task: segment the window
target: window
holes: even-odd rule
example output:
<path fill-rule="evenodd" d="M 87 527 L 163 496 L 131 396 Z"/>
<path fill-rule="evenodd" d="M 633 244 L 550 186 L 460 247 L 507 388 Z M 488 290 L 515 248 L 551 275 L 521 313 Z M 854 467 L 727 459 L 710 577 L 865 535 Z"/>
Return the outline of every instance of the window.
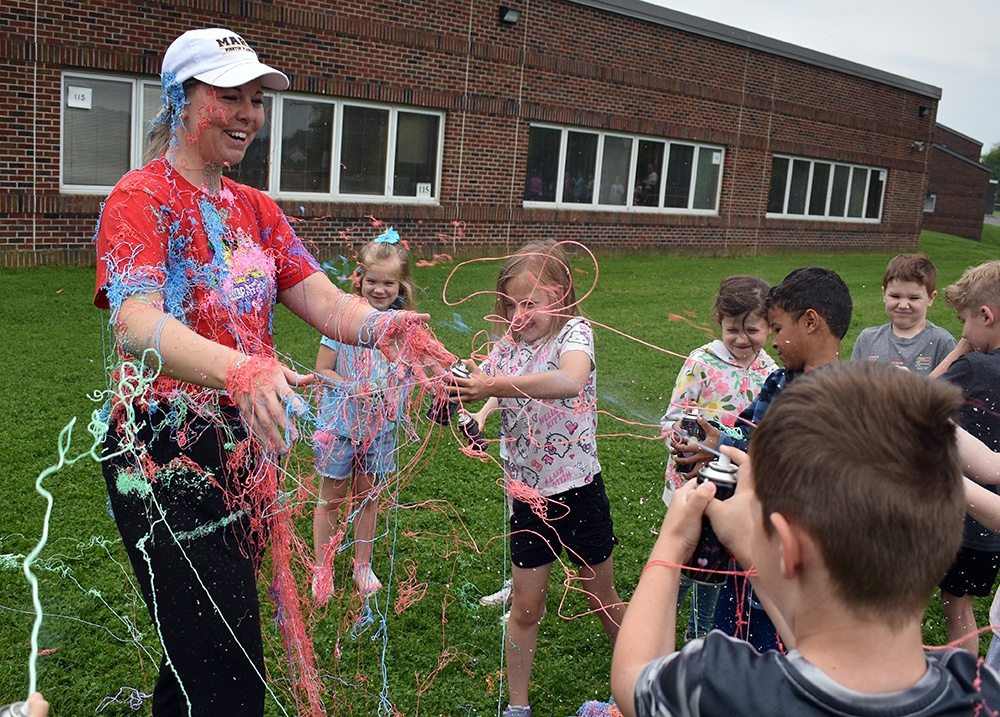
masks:
<path fill-rule="evenodd" d="M 936 206 L 936 193 L 929 193 L 925 196 L 924 205 L 924 213 L 934 213 Z"/>
<path fill-rule="evenodd" d="M 126 172 L 140 164 L 146 127 L 159 106 L 160 88 L 159 81 L 65 72 L 62 78 L 61 97 L 60 185 L 64 189 L 83 192 L 106 193 Z"/>
<path fill-rule="evenodd" d="M 767 213 L 789 217 L 845 219 L 877 222 L 880 218 L 887 170 L 875 168 L 776 155 L 773 159 Z"/>
<path fill-rule="evenodd" d="M 435 201 L 439 198 L 443 120 L 443 114 L 399 107 L 364 105 L 329 99 L 278 95 L 273 131 L 282 138 L 274 158 L 280 168 L 276 196 L 306 199 L 362 199 L 404 202 Z"/>
<path fill-rule="evenodd" d="M 281 134 L 281 160 L 279 170 L 278 192 L 311 192 L 326 193 L 330 192 L 334 118 L 335 107 L 333 103 L 309 102 L 287 98 L 283 103 L 284 113 Z"/>
<path fill-rule="evenodd" d="M 282 197 L 322 200 L 361 199 L 403 202 L 436 201 L 439 196 L 444 114 L 401 107 L 364 105 L 328 98 L 269 93 L 264 96 L 265 122 L 240 164 L 225 171 L 230 178 Z M 65 191 L 106 194 L 127 171 L 141 164 L 149 123 L 160 107 L 161 88 L 158 80 L 64 72 L 62 86 L 61 186 Z"/>
<path fill-rule="evenodd" d="M 524 200 L 527 206 L 550 204 L 608 210 L 638 210 L 713 213 L 717 211 L 720 182 L 722 174 L 723 147 L 624 135 L 582 129 L 534 125 L 530 127 Z"/>

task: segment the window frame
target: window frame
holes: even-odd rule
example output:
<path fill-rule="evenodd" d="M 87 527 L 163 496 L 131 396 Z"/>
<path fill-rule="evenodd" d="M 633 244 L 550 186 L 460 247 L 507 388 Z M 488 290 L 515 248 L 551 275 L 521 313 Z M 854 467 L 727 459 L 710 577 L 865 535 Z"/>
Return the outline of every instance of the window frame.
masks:
<path fill-rule="evenodd" d="M 264 91 L 271 102 L 269 159 L 267 173 L 268 189 L 260 191 L 277 200 L 321 202 L 371 202 L 410 205 L 440 205 L 443 164 L 446 115 L 444 111 L 414 106 L 357 101 L 323 95 L 289 92 Z M 280 191 L 282 148 L 282 130 L 286 100 L 333 105 L 332 143 L 329 192 Z M 341 194 L 339 190 L 344 113 L 345 107 L 357 107 L 389 111 L 385 154 L 385 174 L 382 194 Z M 66 182 L 64 176 L 67 120 L 65 95 L 73 79 L 120 83 L 127 86 L 131 95 L 130 112 L 129 166 L 124 168 L 122 175 L 140 166 L 145 149 L 146 125 L 145 89 L 155 87 L 159 96 L 160 80 L 146 76 L 132 76 L 70 70 L 63 70 L 60 75 L 59 96 L 59 192 L 67 194 L 107 195 L 115 185 L 74 184 Z M 437 118 L 436 146 L 433 154 L 434 168 L 433 184 L 429 196 L 396 196 L 394 191 L 398 121 L 400 112 Z"/>
<path fill-rule="evenodd" d="M 880 167 L 776 153 L 772 156 L 771 171 L 768 183 L 769 190 L 765 217 L 769 219 L 863 223 L 876 224 L 881 223 L 888 180 L 888 168 Z M 772 184 L 776 160 L 786 160 L 782 212 L 770 211 Z M 789 205 L 793 197 L 793 181 L 796 165 L 808 164 L 805 182 L 805 194 L 801 196 L 803 213 L 789 213 Z M 825 196 L 822 215 L 810 213 L 814 205 L 812 196 L 817 165 L 827 165 L 828 171 L 825 182 Z M 831 214 L 831 203 L 837 183 L 836 177 L 838 168 L 846 171 L 847 181 L 844 191 L 843 215 Z M 861 216 L 849 216 L 856 176 L 859 171 L 865 172 L 865 185 L 860 196 Z M 875 176 L 881 183 L 877 217 L 867 217 L 869 197 Z"/>
<path fill-rule="evenodd" d="M 607 131 L 595 128 L 534 122 L 529 125 L 529 148 L 531 129 L 560 131 L 558 164 L 555 181 L 555 199 L 551 201 L 525 199 L 522 192 L 522 206 L 527 209 L 548 209 L 718 216 L 725 167 L 726 147 L 722 145 L 614 131 Z M 596 135 L 597 139 L 592 195 L 589 202 L 566 201 L 563 195 L 566 180 L 568 140 L 571 133 Z M 631 140 L 629 174 L 625 183 L 625 205 L 600 203 L 603 177 L 605 143 L 608 138 Z M 686 207 L 665 207 L 666 173 L 669 166 L 671 151 L 675 145 L 693 148 Z M 643 206 L 635 202 L 635 189 L 640 173 L 637 166 L 642 141 L 663 145 L 662 157 L 656 170 L 658 175 L 657 206 Z M 718 174 L 711 209 L 694 209 L 700 154 L 704 151 L 719 152 Z M 528 174 L 530 170 L 526 165 L 525 174 L 525 185 L 529 182 Z"/>
<path fill-rule="evenodd" d="M 107 195 L 115 185 L 81 184 L 67 182 L 65 176 L 66 129 L 67 125 L 65 93 L 72 80 L 113 82 L 128 86 L 131 95 L 130 108 L 131 115 L 128 166 L 122 171 L 122 176 L 140 165 L 144 149 L 145 130 L 143 118 L 145 113 L 144 89 L 148 86 L 154 86 L 159 89 L 159 81 L 143 77 L 128 76 L 71 70 L 64 70 L 60 72 L 59 115 L 59 192 L 69 194 L 94 194 Z"/>

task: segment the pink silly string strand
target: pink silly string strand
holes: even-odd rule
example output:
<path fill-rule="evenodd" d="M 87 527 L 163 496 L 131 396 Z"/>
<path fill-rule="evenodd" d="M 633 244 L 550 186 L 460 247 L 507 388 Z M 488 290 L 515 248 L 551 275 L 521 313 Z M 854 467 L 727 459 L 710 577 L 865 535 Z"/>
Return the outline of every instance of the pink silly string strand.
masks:
<path fill-rule="evenodd" d="M 419 582 L 416 577 L 417 565 L 413 560 L 407 558 L 402 567 L 407 576 L 398 582 L 397 589 L 398 593 L 394 609 L 397 616 L 414 604 L 423 599 L 426 594 L 428 586 L 428 582 Z"/>
<path fill-rule="evenodd" d="M 715 336 L 715 332 L 714 328 L 700 325 L 694 322 L 692 318 L 686 317 L 673 313 L 669 313 L 666 318 L 672 322 L 682 322 L 699 331 L 706 333 L 708 338 L 712 338 Z"/>

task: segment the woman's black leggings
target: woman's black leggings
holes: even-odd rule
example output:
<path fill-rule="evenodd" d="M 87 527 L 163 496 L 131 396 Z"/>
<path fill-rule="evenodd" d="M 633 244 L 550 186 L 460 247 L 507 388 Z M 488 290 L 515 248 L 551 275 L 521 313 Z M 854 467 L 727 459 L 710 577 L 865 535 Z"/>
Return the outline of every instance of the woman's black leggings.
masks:
<path fill-rule="evenodd" d="M 164 419 L 162 412 L 136 414 L 137 447 L 103 463 L 112 510 L 150 614 L 162 640 L 164 651 L 151 709 L 154 717 L 263 716 L 266 683 L 256 577 L 267 536 L 251 532 L 248 516 L 231 502 L 252 472 L 250 465 L 230 470 L 226 462 L 233 444 L 247 436 L 234 409 L 227 411 L 226 425 L 192 421 L 180 431 L 153 427 Z M 124 435 L 120 422 L 113 421 L 105 443 L 105 456 L 117 451 Z"/>

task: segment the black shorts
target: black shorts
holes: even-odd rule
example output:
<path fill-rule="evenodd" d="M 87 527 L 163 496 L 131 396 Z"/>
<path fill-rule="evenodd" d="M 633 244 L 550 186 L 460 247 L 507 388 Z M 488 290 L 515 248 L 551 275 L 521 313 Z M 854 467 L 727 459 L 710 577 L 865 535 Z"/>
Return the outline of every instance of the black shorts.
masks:
<path fill-rule="evenodd" d="M 614 534 L 609 501 L 599 472 L 589 484 L 546 498 L 544 520 L 534 513 L 528 504 L 514 499 L 510 521 L 512 561 L 517 567 L 531 569 L 552 563 L 565 547 L 570 561 L 579 566 L 600 564 L 610 558 L 617 540 Z"/>
<path fill-rule="evenodd" d="M 939 585 L 940 589 L 960 598 L 967 594 L 980 597 L 990 595 L 1000 567 L 1000 553 L 973 549 L 962 547 L 956 559 Z"/>

